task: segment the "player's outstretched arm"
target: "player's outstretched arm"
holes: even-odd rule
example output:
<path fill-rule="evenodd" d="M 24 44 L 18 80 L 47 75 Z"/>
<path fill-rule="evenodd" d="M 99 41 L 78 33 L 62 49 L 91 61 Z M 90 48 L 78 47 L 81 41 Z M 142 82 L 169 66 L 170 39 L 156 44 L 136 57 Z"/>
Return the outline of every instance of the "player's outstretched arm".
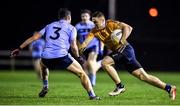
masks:
<path fill-rule="evenodd" d="M 81 55 L 85 50 L 88 45 L 92 40 L 94 38 L 94 34 L 90 32 L 85 40 L 80 46 L 79 49 Z"/>
<path fill-rule="evenodd" d="M 22 49 L 34 41 L 40 38 L 41 38 L 41 34 L 39 32 L 35 32 L 34 35 L 29 38 L 22 43 L 19 47 L 19 48 L 14 49 L 11 53 L 10 56 L 10 57 L 14 57 L 18 55 L 21 49 Z"/>

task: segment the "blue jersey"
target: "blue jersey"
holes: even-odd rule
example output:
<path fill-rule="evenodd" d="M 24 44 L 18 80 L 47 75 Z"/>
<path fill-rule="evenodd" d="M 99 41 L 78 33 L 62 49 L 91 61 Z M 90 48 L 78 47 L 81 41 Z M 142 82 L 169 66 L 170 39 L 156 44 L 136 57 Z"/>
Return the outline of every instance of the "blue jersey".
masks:
<path fill-rule="evenodd" d="M 68 51 L 70 47 L 70 44 L 72 40 L 76 39 L 77 33 L 76 29 L 75 28 L 75 27 L 70 24 L 65 20 L 60 20 L 55 22 L 54 22 L 48 25 L 40 31 L 40 32 L 45 39 L 45 45 L 44 49 L 42 53 L 42 58 L 49 59 L 63 57 L 67 55 L 68 55 Z"/>
<path fill-rule="evenodd" d="M 44 39 L 39 39 L 31 43 L 30 48 L 32 53 L 32 57 L 35 58 L 41 58 L 41 56 L 45 43 Z"/>
<path fill-rule="evenodd" d="M 94 28 L 95 25 L 94 24 L 92 21 L 87 22 L 89 23 L 84 23 L 80 22 L 75 26 L 77 30 L 77 39 L 80 43 L 81 45 L 83 43 L 86 38 L 88 34 L 91 30 L 93 28 Z M 99 51 L 100 41 L 96 38 L 94 37 L 92 41 L 90 42 L 86 48 L 87 49 L 91 49 L 95 50 L 96 53 L 100 52 Z"/>

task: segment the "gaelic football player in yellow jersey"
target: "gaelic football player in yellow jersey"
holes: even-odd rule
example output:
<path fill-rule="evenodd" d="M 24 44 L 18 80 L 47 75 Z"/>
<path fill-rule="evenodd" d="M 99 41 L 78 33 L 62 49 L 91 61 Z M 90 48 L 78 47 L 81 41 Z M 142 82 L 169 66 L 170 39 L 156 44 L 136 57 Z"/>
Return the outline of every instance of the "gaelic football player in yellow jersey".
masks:
<path fill-rule="evenodd" d="M 136 58 L 133 47 L 128 43 L 126 39 L 128 38 L 131 33 L 132 29 L 132 27 L 125 23 L 117 21 L 111 20 L 105 20 L 105 15 L 101 12 L 98 11 L 92 14 L 92 20 L 95 24 L 95 27 L 89 34 L 86 39 L 82 44 L 80 48 L 80 53 L 84 51 L 86 47 L 93 38 L 96 37 L 101 40 L 104 44 L 106 46 L 113 52 L 103 58 L 102 62 L 102 66 L 104 70 L 106 70 L 109 75 L 115 83 L 116 87 L 114 91 L 110 92 L 109 93 L 110 96 L 114 96 L 119 94 L 125 91 L 125 88 L 120 79 L 116 70 L 112 65 L 114 64 L 119 65 L 124 65 L 126 69 L 130 73 L 139 79 L 148 83 L 154 86 L 162 89 L 168 92 L 170 99 L 175 100 L 176 94 L 176 87 L 169 84 L 167 84 L 163 82 L 158 78 L 154 76 L 147 73 L 146 72 L 141 65 L 136 59 Z M 117 34 L 121 35 L 121 30 L 122 32 L 122 37 L 119 38 L 121 39 L 115 39 L 113 34 L 115 30 L 120 30 Z"/>

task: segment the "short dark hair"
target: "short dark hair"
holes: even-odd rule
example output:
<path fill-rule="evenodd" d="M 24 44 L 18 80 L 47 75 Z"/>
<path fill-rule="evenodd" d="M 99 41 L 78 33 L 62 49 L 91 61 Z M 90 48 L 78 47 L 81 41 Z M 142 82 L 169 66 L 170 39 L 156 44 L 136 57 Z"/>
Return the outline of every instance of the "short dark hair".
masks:
<path fill-rule="evenodd" d="M 87 14 L 91 15 L 91 11 L 87 9 L 83 9 L 85 10 L 81 10 L 80 14 L 89 13 Z"/>
<path fill-rule="evenodd" d="M 58 12 L 58 18 L 61 19 L 67 17 L 69 15 L 71 15 L 71 11 L 66 8 L 60 8 Z"/>
<path fill-rule="evenodd" d="M 92 16 L 93 17 L 103 17 L 101 16 L 105 17 L 103 13 L 99 11 L 97 11 L 93 13 Z"/>

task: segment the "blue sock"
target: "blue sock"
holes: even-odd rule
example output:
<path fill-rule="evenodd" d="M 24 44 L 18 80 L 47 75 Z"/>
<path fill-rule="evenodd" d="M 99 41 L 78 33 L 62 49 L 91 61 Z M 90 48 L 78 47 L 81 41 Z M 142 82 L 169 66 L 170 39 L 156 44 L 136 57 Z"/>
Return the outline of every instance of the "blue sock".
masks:
<path fill-rule="evenodd" d="M 93 87 L 94 85 L 95 87 L 96 81 L 96 75 L 95 74 L 91 74 L 90 72 L 89 77 L 90 81 Z"/>
<path fill-rule="evenodd" d="M 43 80 L 43 87 L 47 87 L 48 89 L 48 80 Z"/>
<path fill-rule="evenodd" d="M 89 98 L 90 97 L 95 97 L 96 96 L 93 90 L 92 91 L 88 91 Z"/>
<path fill-rule="evenodd" d="M 170 84 L 166 84 L 165 89 L 169 94 L 171 90 L 171 85 Z"/>

